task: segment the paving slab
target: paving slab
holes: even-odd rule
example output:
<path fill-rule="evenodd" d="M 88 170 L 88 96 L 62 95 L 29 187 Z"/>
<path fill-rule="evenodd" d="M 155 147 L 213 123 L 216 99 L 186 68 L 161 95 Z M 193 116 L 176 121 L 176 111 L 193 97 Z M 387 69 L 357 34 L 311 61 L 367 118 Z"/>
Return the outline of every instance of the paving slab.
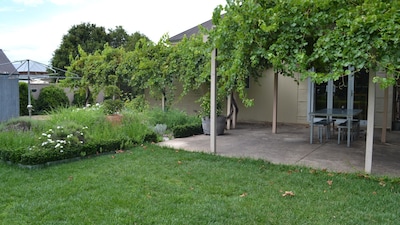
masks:
<path fill-rule="evenodd" d="M 353 141 L 351 146 L 347 147 L 345 141 L 338 145 L 337 142 L 337 135 L 332 135 L 332 139 L 324 140 L 322 144 L 314 137 L 315 143 L 309 144 L 309 129 L 308 125 L 289 124 L 278 124 L 277 134 L 272 133 L 271 125 L 265 124 L 238 124 L 236 129 L 227 130 L 224 135 L 217 136 L 217 154 L 223 156 L 252 158 L 265 160 L 275 164 L 302 165 L 318 169 L 326 169 L 330 171 L 343 172 L 363 172 L 365 163 L 365 133 L 361 132 L 360 136 L 357 140 Z M 376 129 L 374 133 L 374 140 L 372 174 L 377 175 L 382 175 L 394 177 L 400 177 L 400 131 L 394 131 L 387 132 L 387 143 L 380 143 L 380 130 Z M 177 138 L 159 143 L 159 145 L 189 151 L 206 152 L 210 153 L 210 136 L 206 135 L 197 135 L 192 137 L 182 138 Z"/>

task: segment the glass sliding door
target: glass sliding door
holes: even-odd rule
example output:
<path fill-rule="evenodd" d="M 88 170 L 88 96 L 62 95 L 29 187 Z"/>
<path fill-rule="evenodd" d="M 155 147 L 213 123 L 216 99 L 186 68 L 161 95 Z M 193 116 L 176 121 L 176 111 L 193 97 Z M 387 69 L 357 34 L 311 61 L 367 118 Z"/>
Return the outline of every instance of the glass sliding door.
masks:
<path fill-rule="evenodd" d="M 314 99 L 315 104 L 313 109 L 316 110 L 327 108 L 329 97 L 332 96 L 333 108 L 351 108 L 348 106 L 349 96 L 348 98 L 349 93 L 352 93 L 354 98 L 351 100 L 353 101 L 352 108 L 355 109 L 362 109 L 362 113 L 360 114 L 358 119 L 363 120 L 367 120 L 367 113 L 368 91 L 368 73 L 364 70 L 363 70 L 354 74 L 354 90 L 349 90 L 349 76 L 344 76 L 333 82 L 333 88 L 328 88 L 328 83 L 315 84 L 310 87 L 313 87 Z M 331 94 L 327 92 L 332 92 Z M 308 103 L 311 104 L 312 102 Z"/>

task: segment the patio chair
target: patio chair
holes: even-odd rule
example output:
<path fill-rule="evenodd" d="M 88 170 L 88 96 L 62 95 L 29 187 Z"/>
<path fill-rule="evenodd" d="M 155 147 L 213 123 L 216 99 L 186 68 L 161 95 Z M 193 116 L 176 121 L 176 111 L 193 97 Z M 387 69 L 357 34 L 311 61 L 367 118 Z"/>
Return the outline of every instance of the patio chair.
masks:
<path fill-rule="evenodd" d="M 325 133 L 326 140 L 327 139 L 331 138 L 330 137 L 331 123 L 333 128 L 334 126 L 335 120 L 329 119 L 322 119 L 313 123 L 313 126 L 318 127 L 318 138 L 321 144 L 323 139 L 323 134 Z"/>
<path fill-rule="evenodd" d="M 352 120 L 351 125 L 350 123 L 350 128 L 351 136 L 350 134 L 351 141 L 355 140 L 358 136 L 360 131 L 360 121 L 358 120 Z M 347 125 L 347 121 L 341 123 L 337 126 L 338 132 L 338 144 L 340 144 L 341 140 L 343 140 L 347 138 L 347 133 L 348 129 Z"/>

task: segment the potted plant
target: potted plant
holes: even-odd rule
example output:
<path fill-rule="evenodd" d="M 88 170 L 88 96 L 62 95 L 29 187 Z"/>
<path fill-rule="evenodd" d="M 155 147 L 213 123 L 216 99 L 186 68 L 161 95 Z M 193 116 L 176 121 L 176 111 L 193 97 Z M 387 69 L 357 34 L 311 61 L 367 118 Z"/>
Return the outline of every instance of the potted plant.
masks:
<path fill-rule="evenodd" d="M 209 136 L 211 129 L 210 121 L 211 123 L 210 114 L 211 108 L 210 97 L 209 93 L 208 93 L 199 99 L 201 110 L 200 114 L 202 122 L 203 133 Z M 217 135 L 221 135 L 224 134 L 224 131 L 226 127 L 226 116 L 222 115 L 222 103 L 221 98 L 218 97 L 217 100 L 217 109 L 216 107 L 217 112 L 216 131 Z"/>
<path fill-rule="evenodd" d="M 120 89 L 115 85 L 109 85 L 105 87 L 105 91 L 104 91 L 106 99 L 103 103 L 103 109 L 105 113 L 106 115 L 107 113 L 107 120 L 111 122 L 113 124 L 120 124 L 122 119 L 121 116 L 120 112 L 124 106 L 124 102 L 118 98 L 121 93 Z"/>

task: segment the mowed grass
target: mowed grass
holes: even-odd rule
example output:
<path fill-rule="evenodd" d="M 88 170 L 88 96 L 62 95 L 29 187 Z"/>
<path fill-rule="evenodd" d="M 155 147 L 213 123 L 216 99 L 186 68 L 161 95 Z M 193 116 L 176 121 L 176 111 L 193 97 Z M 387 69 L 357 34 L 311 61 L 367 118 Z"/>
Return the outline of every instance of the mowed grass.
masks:
<path fill-rule="evenodd" d="M 274 165 L 264 161 L 240 158 L 229 158 L 203 153 L 195 153 L 164 148 L 153 145 L 135 147 L 122 153 L 99 156 L 75 162 L 33 170 L 24 169 L 0 163 L 0 224 L 397 224 L 400 217 L 400 187 L 399 180 L 365 176 L 360 174 L 339 174 L 303 167 Z"/>

